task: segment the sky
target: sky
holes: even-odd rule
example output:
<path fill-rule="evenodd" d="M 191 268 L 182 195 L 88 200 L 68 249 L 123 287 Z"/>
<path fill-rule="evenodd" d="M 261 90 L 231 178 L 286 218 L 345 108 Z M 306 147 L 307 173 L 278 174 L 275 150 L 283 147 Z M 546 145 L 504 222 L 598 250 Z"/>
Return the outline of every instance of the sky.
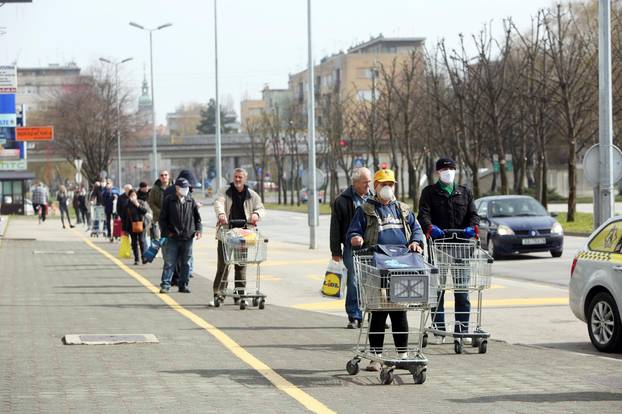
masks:
<path fill-rule="evenodd" d="M 145 69 L 149 81 L 149 46 L 148 33 L 128 25 L 133 21 L 150 28 L 171 22 L 173 26 L 153 33 L 155 98 L 157 123 L 164 123 L 166 114 L 182 103 L 207 102 L 215 94 L 214 0 L 35 0 L 24 4 L 6 4 L 0 8 L 0 64 L 16 63 L 20 67 L 45 66 L 51 63 L 63 64 L 73 61 L 86 71 L 102 57 L 112 60 L 134 59 L 121 66 L 120 73 L 125 87 L 132 88 L 137 99 Z M 386 37 L 425 37 L 429 48 L 443 37 L 451 45 L 457 43 L 459 33 L 469 35 L 479 32 L 484 24 L 491 24 L 496 34 L 501 31 L 503 18 L 511 17 L 518 27 L 528 27 L 532 16 L 541 8 L 551 6 L 553 0 L 312 0 L 312 24 L 314 61 L 382 33 Z M 305 70 L 307 63 L 307 2 L 303 0 L 219 0 L 218 5 L 218 38 L 219 86 L 221 103 L 232 102 L 239 114 L 239 102 L 245 98 L 260 98 L 264 84 L 274 88 L 287 88 L 288 74 Z"/>

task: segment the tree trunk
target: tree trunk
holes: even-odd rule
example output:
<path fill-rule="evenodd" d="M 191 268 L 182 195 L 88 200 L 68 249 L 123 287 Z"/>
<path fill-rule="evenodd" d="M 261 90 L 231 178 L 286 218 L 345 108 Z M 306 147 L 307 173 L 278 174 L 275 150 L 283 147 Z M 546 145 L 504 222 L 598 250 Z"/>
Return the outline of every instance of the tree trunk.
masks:
<path fill-rule="evenodd" d="M 569 187 L 567 219 L 568 222 L 575 222 L 576 202 L 576 142 L 573 136 L 568 145 L 568 183 Z"/>

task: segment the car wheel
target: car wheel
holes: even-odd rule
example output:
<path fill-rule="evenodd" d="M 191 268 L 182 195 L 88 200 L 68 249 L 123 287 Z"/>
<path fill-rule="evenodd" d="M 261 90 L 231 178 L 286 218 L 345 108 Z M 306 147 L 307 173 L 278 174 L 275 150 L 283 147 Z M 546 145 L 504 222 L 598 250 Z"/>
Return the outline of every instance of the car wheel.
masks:
<path fill-rule="evenodd" d="M 622 328 L 620 320 L 620 316 L 614 298 L 607 292 L 600 292 L 594 296 L 589 305 L 587 314 L 588 330 L 591 342 L 600 352 L 612 352 L 618 350 L 622 344 Z"/>
<path fill-rule="evenodd" d="M 487 245 L 487 250 L 489 254 L 493 259 L 497 259 L 499 258 L 499 254 L 497 253 L 496 252 L 494 245 L 493 239 L 489 237 Z"/>
<path fill-rule="evenodd" d="M 561 257 L 563 253 L 563 250 L 551 250 L 550 252 L 552 256 L 552 257 L 557 258 Z"/>

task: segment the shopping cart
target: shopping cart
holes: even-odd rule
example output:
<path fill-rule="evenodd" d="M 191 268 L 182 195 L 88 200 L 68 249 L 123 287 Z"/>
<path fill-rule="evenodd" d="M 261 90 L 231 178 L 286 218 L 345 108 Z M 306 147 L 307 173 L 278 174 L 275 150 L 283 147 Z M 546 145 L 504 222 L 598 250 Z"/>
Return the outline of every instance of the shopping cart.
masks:
<path fill-rule="evenodd" d="M 488 340 L 490 333 L 482 329 L 481 325 L 482 315 L 482 296 L 483 290 L 490 288 L 491 280 L 492 257 L 482 248 L 478 237 L 469 239 L 464 237 L 464 230 L 454 229 L 445 229 L 446 237 L 435 239 L 428 238 L 428 247 L 429 261 L 439 269 L 439 298 L 448 291 L 470 295 L 474 291 L 477 295 L 475 306 L 471 305 L 470 310 L 459 312 L 445 309 L 441 311 L 436 308 L 432 309 L 431 327 L 426 332 L 443 338 L 451 336 L 454 340 L 454 350 L 456 354 L 461 354 L 464 349 L 465 338 L 471 338 L 473 347 L 479 347 L 479 353 L 486 353 Z M 446 320 L 447 315 L 453 315 L 454 323 L 450 325 Z"/>
<path fill-rule="evenodd" d="M 363 319 L 358 334 L 355 356 L 346 365 L 347 374 L 356 375 L 359 371 L 359 364 L 362 359 L 379 362 L 383 366 L 379 375 L 380 383 L 389 385 L 393 382 L 395 369 L 410 371 L 416 384 L 423 384 L 426 380 L 428 359 L 422 353 L 426 322 L 429 317 L 431 307 L 436 305 L 437 295 L 437 269 L 427 263 L 423 263 L 423 268 L 390 269 L 386 270 L 374 266 L 373 249 L 354 251 L 353 265 L 359 292 L 359 304 L 363 312 Z M 373 333 L 371 335 L 400 334 L 408 334 L 408 344 L 406 349 L 383 345 L 381 354 L 371 349 L 369 341 L 371 314 L 375 311 L 405 311 L 416 315 L 409 323 L 408 332 L 395 332 L 392 327 L 390 331 Z"/>
<path fill-rule="evenodd" d="M 99 206 L 95 205 L 91 207 L 91 224 L 90 233 L 91 237 L 98 237 L 103 234 L 104 228 L 104 223 L 106 218 L 104 206 Z"/>
<path fill-rule="evenodd" d="M 230 296 L 238 303 L 241 310 L 246 309 L 247 305 L 246 299 L 252 300 L 252 306 L 264 309 L 267 296 L 261 292 L 261 273 L 260 264 L 267 259 L 267 247 L 268 239 L 263 236 L 255 227 L 249 227 L 244 220 L 231 220 L 228 227 L 222 226 L 219 231 L 219 238 L 222 242 L 223 255 L 226 266 L 234 265 L 243 266 L 256 265 L 256 279 L 254 291 L 248 289 L 248 286 L 238 287 L 241 284 L 245 285 L 249 282 L 248 275 L 244 281 L 238 280 L 233 280 L 234 288 L 227 288 L 227 281 L 223 280 L 221 288 L 221 295 L 215 298 L 214 304 L 218 308 L 224 301 L 225 297 Z"/>

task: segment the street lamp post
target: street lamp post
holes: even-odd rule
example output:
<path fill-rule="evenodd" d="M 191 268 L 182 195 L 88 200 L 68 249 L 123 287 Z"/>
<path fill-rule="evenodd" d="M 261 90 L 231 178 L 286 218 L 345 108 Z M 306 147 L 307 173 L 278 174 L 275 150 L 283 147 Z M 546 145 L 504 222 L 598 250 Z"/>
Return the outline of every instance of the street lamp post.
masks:
<path fill-rule="evenodd" d="M 215 127 L 216 161 L 216 180 L 217 182 L 215 190 L 219 191 L 221 186 L 222 178 L 222 174 L 221 131 L 220 106 L 219 101 L 219 89 L 218 56 L 218 44 L 217 35 L 218 31 L 217 26 L 217 0 L 214 0 L 214 31 L 215 53 Z"/>
<path fill-rule="evenodd" d="M 311 6 L 311 0 L 307 0 L 307 27 L 308 31 L 307 35 L 308 47 L 308 135 L 308 166 L 310 179 L 308 183 L 309 192 L 308 205 L 308 222 L 310 230 L 310 240 L 309 249 L 317 249 L 316 230 L 319 224 L 318 209 L 318 203 L 316 191 L 317 180 L 316 175 L 316 150 L 315 121 L 315 95 L 314 74 L 312 44 L 312 29 Z"/>
<path fill-rule="evenodd" d="M 155 104 L 154 81 L 153 53 L 152 36 L 153 32 L 159 30 L 172 26 L 172 23 L 167 23 L 151 29 L 145 27 L 135 22 L 129 22 L 130 26 L 149 32 L 150 61 L 151 90 L 152 108 L 152 145 L 153 165 L 152 172 L 155 180 L 158 178 L 157 142 L 155 112 Z"/>
<path fill-rule="evenodd" d="M 117 183 L 120 189 L 123 184 L 122 181 L 121 154 L 120 135 L 120 112 L 119 89 L 119 80 L 118 71 L 119 65 L 127 62 L 132 60 L 133 58 L 130 57 L 118 62 L 113 62 L 109 60 L 104 58 L 100 58 L 99 60 L 105 63 L 114 65 L 115 69 L 115 89 L 116 111 L 116 125 L 117 147 L 117 162 L 118 166 L 117 173 Z"/>

